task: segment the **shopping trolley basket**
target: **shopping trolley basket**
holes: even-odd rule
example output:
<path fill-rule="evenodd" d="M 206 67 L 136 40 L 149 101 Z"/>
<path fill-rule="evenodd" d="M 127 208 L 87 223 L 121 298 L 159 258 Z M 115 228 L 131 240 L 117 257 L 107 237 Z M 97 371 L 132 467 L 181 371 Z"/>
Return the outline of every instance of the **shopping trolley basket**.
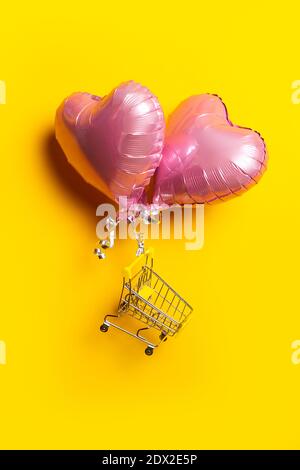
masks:
<path fill-rule="evenodd" d="M 152 355 L 155 348 L 159 346 L 161 342 L 166 341 L 168 336 L 175 336 L 187 322 L 190 317 L 193 310 L 191 306 L 155 272 L 153 270 L 153 249 L 148 249 L 144 254 L 134 260 L 132 264 L 124 269 L 123 286 L 120 298 L 118 309 L 115 315 L 110 314 L 105 316 L 104 321 L 100 328 L 101 332 L 107 332 L 110 326 L 112 326 L 134 337 L 147 344 L 145 352 L 148 356 Z M 115 322 L 117 319 L 125 315 L 129 315 L 145 324 L 136 331 L 131 331 Z M 159 332 L 157 342 L 150 341 L 141 333 L 153 328 Z"/>

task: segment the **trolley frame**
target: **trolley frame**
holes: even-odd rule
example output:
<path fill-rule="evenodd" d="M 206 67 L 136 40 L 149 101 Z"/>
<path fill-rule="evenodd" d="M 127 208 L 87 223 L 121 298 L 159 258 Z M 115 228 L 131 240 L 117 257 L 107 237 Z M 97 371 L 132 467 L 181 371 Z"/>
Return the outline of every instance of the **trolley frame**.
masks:
<path fill-rule="evenodd" d="M 149 248 L 143 255 L 134 260 L 132 264 L 124 269 L 123 285 L 116 314 L 107 314 L 100 328 L 101 332 L 107 332 L 110 326 L 111 326 L 141 341 L 147 345 L 145 351 L 146 355 L 152 355 L 155 348 L 157 348 L 162 342 L 166 341 L 168 336 L 175 336 L 189 320 L 193 309 L 167 282 L 153 270 L 153 249 Z M 131 331 L 115 322 L 118 318 L 127 314 L 147 325 L 138 329 L 137 331 Z M 154 342 L 142 335 L 141 332 L 152 328 L 159 331 L 158 341 Z"/>

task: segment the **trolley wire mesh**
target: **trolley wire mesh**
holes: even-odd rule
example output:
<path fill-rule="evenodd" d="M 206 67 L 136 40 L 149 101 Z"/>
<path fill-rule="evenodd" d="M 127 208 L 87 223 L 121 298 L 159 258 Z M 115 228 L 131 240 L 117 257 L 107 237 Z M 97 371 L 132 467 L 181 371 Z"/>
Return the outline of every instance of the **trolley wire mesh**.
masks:
<path fill-rule="evenodd" d="M 132 278 L 124 282 L 119 307 L 119 314 L 127 313 L 151 327 L 161 331 L 166 336 L 174 336 L 187 320 L 192 312 L 192 307 L 167 283 L 149 266 L 146 263 Z"/>

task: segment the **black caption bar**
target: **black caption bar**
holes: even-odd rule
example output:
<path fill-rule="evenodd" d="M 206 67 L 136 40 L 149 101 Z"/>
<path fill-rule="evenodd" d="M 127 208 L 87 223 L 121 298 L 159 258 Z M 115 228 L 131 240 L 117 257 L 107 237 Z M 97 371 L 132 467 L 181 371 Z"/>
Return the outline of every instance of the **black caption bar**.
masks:
<path fill-rule="evenodd" d="M 28 468 L 33 469 L 58 468 L 87 469 L 104 469 L 110 467 L 120 467 L 126 469 L 146 468 L 147 465 L 149 469 L 158 466 L 171 467 L 175 465 L 183 468 L 190 467 L 216 470 L 226 468 L 237 469 L 241 470 L 247 468 L 254 469 L 254 465 L 259 465 L 268 468 L 291 468 L 300 463 L 300 451 L 195 451 L 187 450 L 177 451 L 172 450 L 126 451 L 119 450 L 109 451 L 104 450 L 82 451 L 78 450 L 70 451 L 32 451 L 25 451 L 17 450 L 13 451 L 3 450 L 0 454 L 0 469 L 21 469 Z"/>

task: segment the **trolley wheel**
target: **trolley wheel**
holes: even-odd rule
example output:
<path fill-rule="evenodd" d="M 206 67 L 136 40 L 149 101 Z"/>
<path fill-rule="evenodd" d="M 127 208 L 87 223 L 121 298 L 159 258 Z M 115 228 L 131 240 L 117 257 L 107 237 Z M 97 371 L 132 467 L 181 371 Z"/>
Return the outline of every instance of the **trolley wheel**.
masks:
<path fill-rule="evenodd" d="M 103 332 L 107 332 L 109 328 L 108 325 L 104 324 L 103 323 L 100 327 L 100 331 Z"/>
<path fill-rule="evenodd" d="M 123 300 L 120 305 L 120 309 L 123 311 L 127 310 L 128 308 L 128 303 L 124 300 Z"/>
<path fill-rule="evenodd" d="M 166 340 L 167 342 L 167 335 L 163 333 L 162 332 L 159 336 L 159 338 L 160 340 L 165 342 Z"/>
<path fill-rule="evenodd" d="M 147 347 L 145 350 L 145 354 L 149 356 L 151 356 L 153 353 L 154 349 L 151 347 Z"/>

